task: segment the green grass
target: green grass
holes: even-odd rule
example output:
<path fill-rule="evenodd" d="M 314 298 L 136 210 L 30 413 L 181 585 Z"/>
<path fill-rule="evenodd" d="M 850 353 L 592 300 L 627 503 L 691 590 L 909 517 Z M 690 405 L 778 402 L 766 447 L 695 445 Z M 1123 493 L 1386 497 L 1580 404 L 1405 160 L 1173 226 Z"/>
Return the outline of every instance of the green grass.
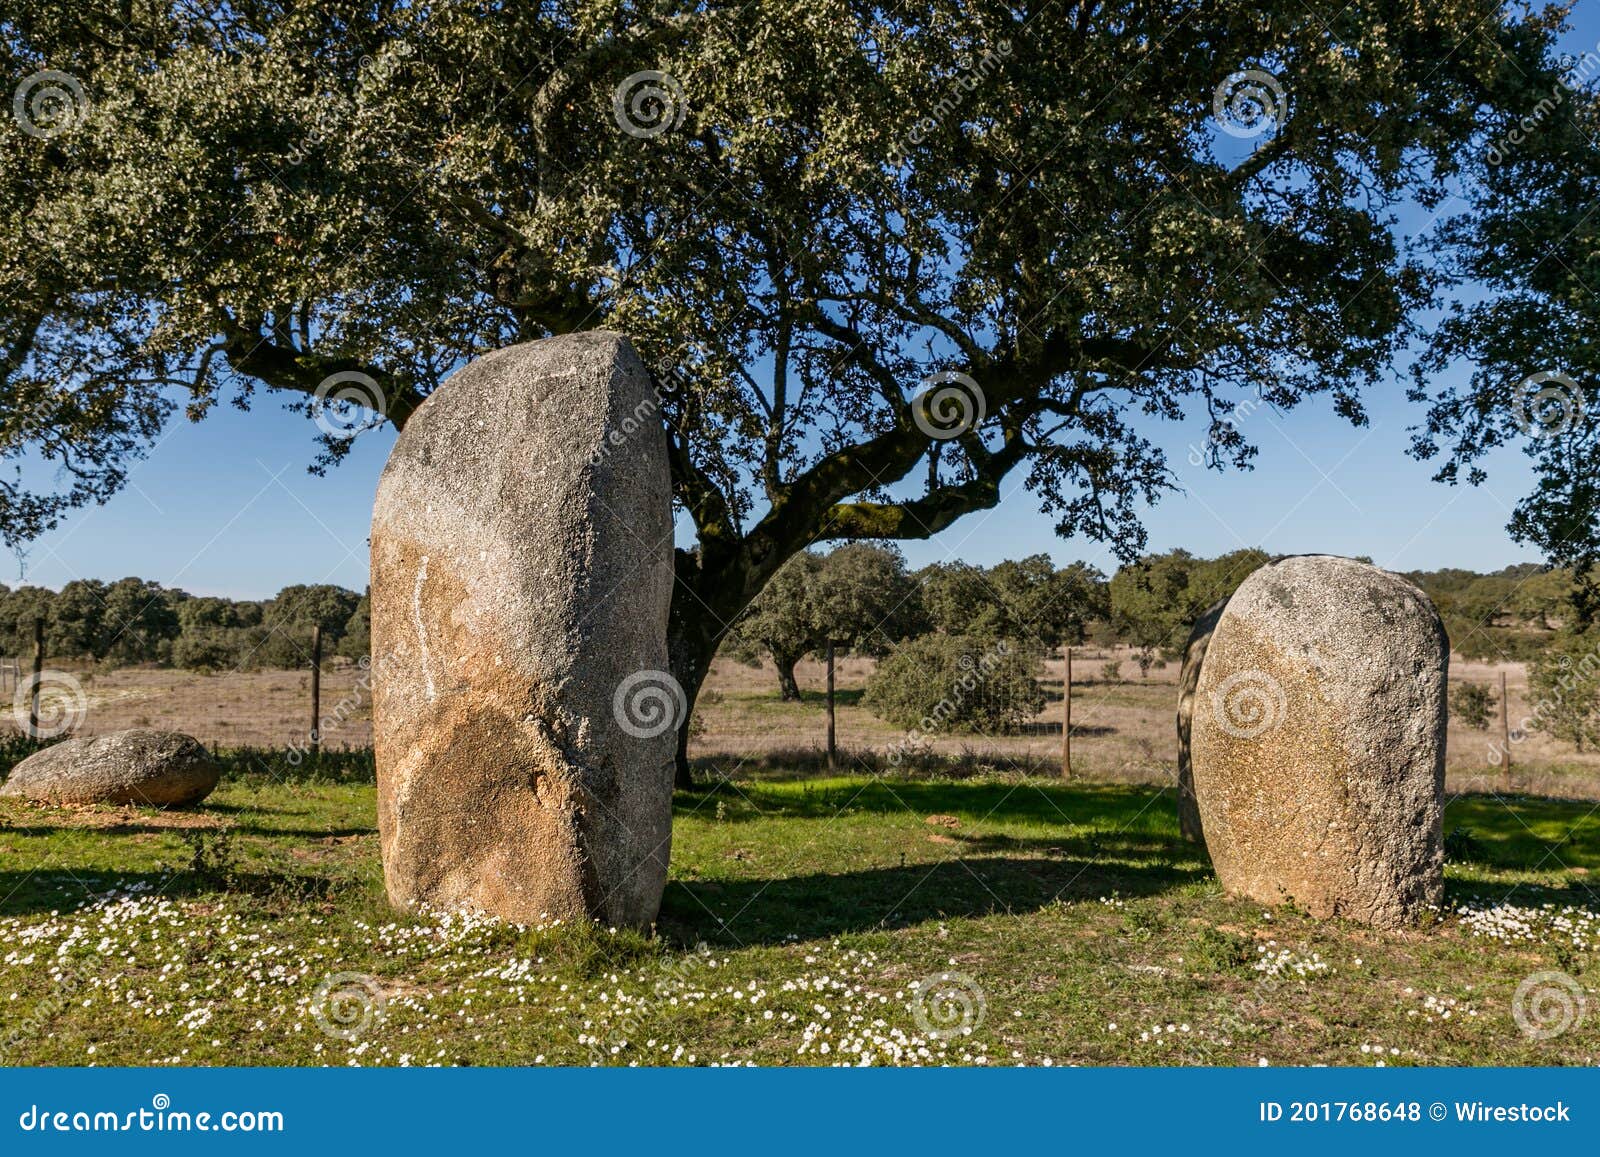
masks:
<path fill-rule="evenodd" d="M 272 751 L 231 753 L 229 778 L 201 810 L 186 814 L 0 803 L 0 1060 L 11 1064 L 682 1063 L 857 1063 L 863 1050 L 880 1063 L 1288 1064 L 1592 1064 L 1600 1057 L 1600 1005 L 1595 996 L 1600 818 L 1592 804 L 1474 796 L 1451 801 L 1445 827 L 1468 862 L 1450 863 L 1448 908 L 1428 929 L 1388 934 L 1224 898 L 1199 851 L 1179 840 L 1169 798 L 1150 788 L 1019 780 L 777 779 L 730 783 L 678 796 L 671 878 L 656 939 L 592 928 L 533 929 L 393 914 L 383 899 L 369 756 L 337 753 L 293 767 Z M 1511 1011 L 1518 983 L 1538 972 L 1562 972 L 1584 991 L 1587 1016 L 1551 1040 L 1519 1032 Z M 1498 910 L 1465 918 L 1454 910 L 1476 899 Z M 945 1017 L 972 1030 L 944 1036 Z"/>

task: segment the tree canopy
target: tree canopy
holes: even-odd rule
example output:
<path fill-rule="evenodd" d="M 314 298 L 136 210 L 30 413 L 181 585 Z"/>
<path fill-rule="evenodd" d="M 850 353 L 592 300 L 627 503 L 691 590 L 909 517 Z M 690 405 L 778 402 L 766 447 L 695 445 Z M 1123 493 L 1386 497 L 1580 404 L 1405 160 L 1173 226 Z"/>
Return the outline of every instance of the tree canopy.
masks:
<path fill-rule="evenodd" d="M 833 643 L 870 655 L 881 655 L 920 626 L 921 608 L 916 585 L 907 573 L 904 559 L 895 548 L 862 543 L 844 546 L 824 556 L 808 550 L 790 559 L 764 588 L 737 627 L 740 636 L 767 649 L 777 667 L 782 698 L 789 701 L 801 698 L 793 669 L 800 659 Z"/>
<path fill-rule="evenodd" d="M 1186 550 L 1179 549 L 1148 556 L 1119 570 L 1110 581 L 1109 590 L 1112 630 L 1140 651 L 1141 668 L 1146 670 L 1158 652 L 1174 657 L 1180 654 L 1193 624 L 1217 601 L 1230 597 L 1242 581 L 1272 557 L 1258 549 L 1242 549 L 1209 560 L 1196 557 Z"/>
<path fill-rule="evenodd" d="M 0 482 L 0 528 L 15 543 L 121 486 L 128 463 L 172 418 L 277 390 L 319 420 L 323 466 L 338 460 L 365 419 L 330 399 L 355 396 L 396 426 L 463 360 L 506 343 L 597 326 L 629 334 L 661 382 L 676 499 L 692 518 L 698 543 L 680 552 L 671 638 L 674 672 L 692 699 L 721 636 L 786 560 L 818 540 L 922 538 L 1026 485 L 1063 535 L 1084 534 L 1131 558 L 1144 546 L 1139 510 L 1178 482 L 1141 423 L 1202 415 L 1209 463 L 1246 466 L 1256 451 L 1228 414 L 1246 393 L 1284 409 L 1321 394 L 1344 419 L 1364 421 L 1360 392 L 1383 376 L 1436 286 L 1431 265 L 1398 245 L 1390 216 L 1406 200 L 1437 204 L 1476 134 L 1504 120 L 1555 67 L 1547 54 L 1556 18 L 1504 12 L 1498 0 L 1348 4 L 1340 0 L 1212 0 L 1184 9 L 1129 0 L 1076 6 L 991 0 L 755 0 L 737 5 L 564 0 L 536 3 L 85 2 L 0 16 L 0 63 L 29 86 L 17 124 L 0 133 L 0 387 L 5 401 L 0 456 L 58 471 Z"/>
<path fill-rule="evenodd" d="M 1600 55 L 1591 51 L 1581 59 L 1565 58 L 1556 76 L 1541 71 L 1522 78 L 1516 96 L 1493 116 L 1476 148 L 1470 151 L 1466 210 L 1451 215 L 1439 230 L 1438 248 L 1455 285 L 1475 284 L 1481 291 L 1456 300 L 1417 365 L 1412 397 L 1430 403 L 1412 450 L 1423 460 L 1439 459 L 1439 481 L 1485 483 L 1484 459 L 1502 447 L 1519 447 L 1532 461 L 1537 485 L 1512 511 L 1508 529 L 1516 539 L 1538 546 L 1552 563 L 1576 568 L 1579 610 L 1589 619 L 1600 605 L 1600 377 L 1600 228 L 1592 216 L 1600 189 L 1600 99 L 1587 80 L 1600 71 Z M 1459 358 L 1475 367 L 1464 385 L 1441 380 L 1438 375 Z"/>

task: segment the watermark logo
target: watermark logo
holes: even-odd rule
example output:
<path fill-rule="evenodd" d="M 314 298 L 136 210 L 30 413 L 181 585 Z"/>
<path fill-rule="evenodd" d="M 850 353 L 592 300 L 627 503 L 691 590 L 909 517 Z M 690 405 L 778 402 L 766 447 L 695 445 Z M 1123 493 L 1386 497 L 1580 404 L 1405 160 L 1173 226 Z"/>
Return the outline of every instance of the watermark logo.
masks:
<path fill-rule="evenodd" d="M 304 162 L 312 150 L 325 144 L 354 114 L 357 105 L 350 100 L 323 103 L 306 135 L 292 147 L 286 158 L 288 167 L 297 166 Z M 358 95 L 373 87 L 387 84 L 414 50 L 408 43 L 401 41 L 387 45 L 375 56 L 362 56 L 358 63 L 357 83 Z"/>
<path fill-rule="evenodd" d="M 72 131 L 87 120 L 91 106 L 81 82 L 67 73 L 55 70 L 42 70 L 27 77 L 19 85 L 13 94 L 13 118 L 25 134 L 42 139 L 50 139 Z"/>
<path fill-rule="evenodd" d="M 1234 673 L 1223 680 L 1211 693 L 1213 719 L 1222 731 L 1235 738 L 1247 740 L 1257 738 L 1279 727 L 1287 712 L 1287 696 L 1281 684 L 1273 677 L 1259 670 L 1247 670 Z"/>
<path fill-rule="evenodd" d="M 1586 998 L 1582 987 L 1577 980 L 1565 973 L 1557 971 L 1544 971 L 1527 976 L 1518 986 L 1514 994 L 1512 1006 L 1513 1018 L 1519 1029 L 1528 1038 L 1541 1041 L 1553 1039 L 1582 1024 L 1586 1009 Z"/>
<path fill-rule="evenodd" d="M 628 135 L 640 139 L 650 139 L 680 127 L 686 113 L 686 103 L 683 88 L 676 78 L 665 72 L 653 69 L 634 73 L 623 80 L 613 92 L 613 116 L 619 128 Z"/>
<path fill-rule="evenodd" d="M 374 1022 L 381 1023 L 385 1015 L 385 994 L 376 980 L 368 974 L 353 972 L 339 972 L 326 977 L 319 985 L 312 998 L 311 1010 L 314 1021 L 327 1036 L 347 1041 L 356 1041 Z"/>
<path fill-rule="evenodd" d="M 1567 102 L 1569 95 L 1586 86 L 1600 69 L 1600 44 L 1579 58 L 1565 53 L 1558 62 L 1563 74 L 1558 81 L 1527 114 L 1522 116 L 1486 147 L 1488 164 L 1497 166 L 1505 161 L 1510 150 L 1521 145 L 1553 114 Z"/>
<path fill-rule="evenodd" d="M 917 1027 L 932 1040 L 943 1040 L 970 1034 L 982 1024 L 987 1012 L 985 994 L 971 975 L 957 972 L 941 972 L 921 979 L 912 986 L 912 1014 Z"/>
<path fill-rule="evenodd" d="M 1289 117 L 1288 97 L 1282 83 L 1272 73 L 1259 69 L 1233 71 L 1214 88 L 1212 105 L 1214 119 L 1222 131 L 1237 138 L 1246 139 L 1258 137 L 1283 125 Z"/>
<path fill-rule="evenodd" d="M 677 729 L 688 715 L 688 700 L 683 688 L 669 672 L 644 669 L 629 676 L 617 687 L 613 701 L 614 717 L 623 730 L 635 738 L 652 739 Z"/>
<path fill-rule="evenodd" d="M 1513 417 L 1517 425 L 1524 433 L 1537 438 L 1570 430 L 1582 419 L 1585 408 L 1585 397 L 1580 387 L 1570 376 L 1557 372 L 1542 372 L 1528 376 L 1517 385 L 1513 399 Z"/>
<path fill-rule="evenodd" d="M 13 700 L 13 717 L 18 729 L 33 739 L 50 739 L 68 733 L 80 725 L 87 714 L 88 700 L 81 683 L 67 672 L 46 670 L 20 681 Z"/>
<path fill-rule="evenodd" d="M 1002 640 L 976 658 L 969 654 L 961 654 L 956 661 L 960 673 L 954 680 L 949 693 L 900 740 L 887 749 L 887 759 L 891 766 L 899 767 L 908 754 L 920 747 L 930 736 L 944 728 L 973 694 L 992 676 L 995 670 L 1010 653 L 1009 645 Z"/>
<path fill-rule="evenodd" d="M 892 143 L 888 156 L 891 163 L 901 165 L 907 161 L 912 150 L 927 140 L 949 120 L 957 115 L 969 96 L 1012 55 L 1013 46 L 1010 40 L 1001 40 L 976 59 L 969 56 L 962 57 L 957 63 L 959 71 L 943 88 L 934 104 L 912 124 L 911 128 Z"/>
<path fill-rule="evenodd" d="M 336 373 L 323 380 L 315 390 L 310 407 L 315 422 L 326 435 L 337 440 L 348 440 L 380 423 L 386 416 L 386 396 L 382 388 L 372 376 L 360 371 L 351 370 Z"/>
<path fill-rule="evenodd" d="M 931 439 L 942 441 L 957 438 L 976 427 L 985 417 L 985 397 L 977 382 L 969 375 L 955 370 L 932 374 L 922 380 L 912 401 L 913 419 L 919 430 Z"/>

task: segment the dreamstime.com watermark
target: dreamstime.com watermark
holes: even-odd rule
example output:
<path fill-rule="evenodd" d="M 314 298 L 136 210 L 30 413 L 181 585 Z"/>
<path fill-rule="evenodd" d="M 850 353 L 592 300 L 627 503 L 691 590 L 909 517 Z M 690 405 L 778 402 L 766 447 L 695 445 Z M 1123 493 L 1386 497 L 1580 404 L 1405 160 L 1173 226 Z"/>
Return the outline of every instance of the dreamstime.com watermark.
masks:
<path fill-rule="evenodd" d="M 192 1112 L 171 1109 L 171 1099 L 166 1093 L 157 1093 L 152 1097 L 150 1106 L 127 1111 L 97 1110 L 58 1110 L 33 1104 L 18 1117 L 18 1124 L 21 1131 L 48 1133 L 117 1132 L 172 1133 L 195 1132 L 285 1132 L 284 1113 L 274 1110 L 233 1110 Z"/>
<path fill-rule="evenodd" d="M 1540 698 L 1535 704 L 1531 713 L 1523 717 L 1516 727 L 1509 728 L 1508 743 L 1515 745 L 1526 741 L 1531 731 L 1544 728 L 1574 693 L 1583 694 L 1583 688 L 1592 685 L 1596 675 L 1600 673 L 1600 644 L 1586 652 L 1575 661 L 1570 655 L 1561 655 L 1557 661 L 1563 673 L 1556 683 L 1554 693 Z M 1486 761 L 1490 766 L 1501 767 L 1509 755 L 1507 748 L 1499 741 L 1489 744 L 1486 754 Z"/>
<path fill-rule="evenodd" d="M 652 395 L 640 402 L 605 435 L 601 443 L 591 454 L 590 465 L 599 465 L 628 443 L 634 435 L 662 416 L 667 398 L 677 393 L 690 379 L 676 366 L 652 374 Z"/>
<path fill-rule="evenodd" d="M 1583 420 L 1586 410 L 1586 398 L 1580 386 L 1568 375 L 1553 370 L 1530 375 L 1517 384 L 1512 400 L 1513 419 L 1521 431 L 1535 438 L 1567 432 Z"/>
<path fill-rule="evenodd" d="M 688 109 L 683 88 L 677 79 L 668 73 L 657 70 L 644 70 L 630 75 L 618 84 L 613 93 L 613 117 L 620 130 L 629 136 L 639 139 L 649 139 L 677 129 L 682 123 Z"/>
<path fill-rule="evenodd" d="M 691 953 L 675 957 L 663 965 L 648 997 L 634 1001 L 623 1015 L 610 1023 L 604 1036 L 589 1034 L 580 1043 L 585 1043 L 592 1065 L 599 1065 L 620 1054 L 637 1036 L 645 1019 L 658 1007 L 674 1000 L 686 985 L 689 976 L 701 968 L 712 956 L 709 946 L 703 942 L 696 945 Z"/>
<path fill-rule="evenodd" d="M 360 674 L 349 692 L 334 705 L 332 710 L 321 715 L 317 721 L 316 730 L 308 736 L 304 745 L 298 738 L 289 744 L 287 762 L 292 766 L 298 767 L 314 745 L 320 744 L 326 737 L 342 728 L 354 713 L 370 702 L 373 683 L 378 674 L 395 666 L 401 661 L 400 655 L 384 655 L 375 665 L 370 656 L 362 656 L 357 663 Z"/>
<path fill-rule="evenodd" d="M 1532 109 L 1518 120 L 1515 125 L 1487 146 L 1487 160 L 1492 165 L 1499 165 L 1506 160 L 1509 150 L 1522 144 L 1534 130 L 1565 104 L 1570 96 L 1600 72 L 1600 44 L 1594 49 L 1585 52 L 1581 58 L 1564 57 L 1563 62 L 1567 67 L 1560 80 Z"/>
<path fill-rule="evenodd" d="M 958 972 L 940 972 L 920 979 L 911 986 L 911 1008 L 913 1019 L 919 1030 L 932 1040 L 946 1040 L 973 1033 L 984 1021 L 987 1011 L 985 992 L 972 976 Z"/>
<path fill-rule="evenodd" d="M 1220 730 L 1237 739 L 1253 740 L 1277 729 L 1283 722 L 1287 713 L 1287 696 L 1280 682 L 1263 671 L 1252 669 L 1232 673 L 1211 692 L 1212 717 Z"/>
<path fill-rule="evenodd" d="M 313 1020 L 325 1035 L 349 1042 L 357 1041 L 374 1023 L 381 1024 L 386 1016 L 386 993 L 376 979 L 368 974 L 348 971 L 331 974 L 322 980 L 313 994 L 310 1007 Z"/>
<path fill-rule="evenodd" d="M 83 85 L 76 77 L 62 71 L 46 69 L 34 73 L 22 80 L 13 93 L 12 110 L 14 120 L 25 134 L 40 139 L 51 139 L 70 132 L 83 124 L 90 114 L 92 106 Z"/>
<path fill-rule="evenodd" d="M 1011 651 L 1006 641 L 1000 641 L 975 660 L 968 655 L 962 655 L 962 671 L 952 685 L 950 692 L 901 739 L 887 749 L 886 758 L 892 766 L 898 767 L 909 752 L 916 748 L 932 734 L 942 729 L 972 694 L 981 687 Z"/>
<path fill-rule="evenodd" d="M 19 681 L 12 703 L 13 720 L 17 729 L 31 739 L 52 739 L 75 730 L 87 715 L 89 703 L 87 695 L 80 681 L 69 673 L 47 669 Z"/>
<path fill-rule="evenodd" d="M 958 71 L 944 88 L 935 104 L 892 144 L 889 154 L 890 162 L 897 165 L 904 164 L 915 147 L 923 143 L 962 107 L 971 93 L 977 90 L 981 82 L 992 76 L 1013 53 L 1011 40 L 999 40 L 992 49 L 986 49 L 979 58 L 966 57 L 958 62 Z"/>
<path fill-rule="evenodd" d="M 387 418 L 387 397 L 381 386 L 371 375 L 354 369 L 331 374 L 319 384 L 308 404 L 311 415 L 319 428 L 329 437 L 341 441 L 348 441 L 366 430 L 380 425 Z"/>
<path fill-rule="evenodd" d="M 1557 971 L 1541 971 L 1526 977 L 1515 990 L 1512 1005 L 1513 1020 L 1524 1036 L 1534 1040 L 1551 1040 L 1581 1026 L 1586 1013 L 1586 997 L 1582 985 L 1570 975 Z"/>
<path fill-rule="evenodd" d="M 1205 439 L 1199 444 L 1191 443 L 1188 448 L 1187 460 L 1194 467 L 1206 466 L 1212 462 L 1222 444 L 1216 436 L 1217 427 L 1223 427 L 1237 434 L 1242 428 L 1244 422 L 1262 407 L 1269 405 L 1265 395 L 1269 382 L 1261 377 L 1251 383 L 1251 393 L 1244 397 L 1225 413 L 1214 419 Z"/>
<path fill-rule="evenodd" d="M 964 435 L 982 422 L 986 412 L 986 401 L 984 393 L 974 378 L 960 371 L 943 371 L 922 379 L 912 400 L 913 422 L 924 435 L 937 441 L 947 441 Z"/>
<path fill-rule="evenodd" d="M 1234 71 L 1217 84 L 1213 92 L 1213 119 L 1221 130 L 1231 136 L 1243 139 L 1258 137 L 1285 124 L 1290 114 L 1288 95 L 1281 81 L 1272 73 L 1258 67 Z"/>
<path fill-rule="evenodd" d="M 286 167 L 294 167 L 303 163 L 310 151 L 321 145 L 336 132 L 350 114 L 352 105 L 342 104 L 324 104 L 307 134 L 292 147 L 286 157 Z M 388 82 L 414 50 L 403 40 L 384 46 L 375 56 L 362 56 L 358 63 L 357 82 L 360 89 Z"/>
<path fill-rule="evenodd" d="M 613 698 L 613 713 L 615 721 L 626 733 L 637 739 L 653 739 L 679 728 L 687 717 L 689 710 L 688 698 L 682 686 L 669 672 L 649 669 L 636 672 L 623 679 L 616 688 Z"/>

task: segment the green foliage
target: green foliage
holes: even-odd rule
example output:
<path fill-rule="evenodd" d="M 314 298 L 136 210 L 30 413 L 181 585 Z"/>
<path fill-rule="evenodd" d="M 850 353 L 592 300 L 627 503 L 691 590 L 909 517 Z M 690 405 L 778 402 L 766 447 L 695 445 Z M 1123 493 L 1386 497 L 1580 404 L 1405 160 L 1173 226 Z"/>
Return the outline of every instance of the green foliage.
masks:
<path fill-rule="evenodd" d="M 1485 859 L 1485 848 L 1473 833 L 1472 829 L 1464 825 L 1458 825 L 1450 828 L 1445 834 L 1443 843 L 1446 862 L 1454 863 L 1482 863 Z"/>
<path fill-rule="evenodd" d="M 1458 568 L 1405 574 L 1431 598 L 1443 619 L 1454 650 L 1466 658 L 1495 661 L 1532 659 L 1550 644 L 1557 629 L 1573 621 L 1577 589 L 1571 571 L 1532 564 L 1517 564 L 1486 575 Z"/>
<path fill-rule="evenodd" d="M 1229 597 L 1242 581 L 1272 557 L 1258 549 L 1238 550 L 1211 560 L 1197 558 L 1186 550 L 1180 549 L 1146 557 L 1137 563 L 1120 568 L 1110 581 L 1110 609 L 1113 628 L 1123 640 L 1138 648 L 1141 672 L 1146 675 L 1158 652 L 1177 657 L 1193 624 L 1214 602 Z"/>
<path fill-rule="evenodd" d="M 991 637 L 937 634 L 921 636 L 904 644 L 880 664 L 869 679 L 861 702 L 872 712 L 893 725 L 924 734 L 945 731 L 964 733 L 995 734 L 1013 731 L 1044 707 L 1045 695 L 1036 677 L 1039 662 L 1035 651 Z"/>
<path fill-rule="evenodd" d="M 1599 365 L 1600 297 L 1593 272 L 1600 226 L 1591 213 L 1600 162 L 1593 143 L 1600 128 L 1600 95 L 1593 84 L 1589 56 L 1577 71 L 1547 48 L 1538 67 L 1528 67 L 1514 101 L 1492 112 L 1480 147 L 1463 152 L 1465 208 L 1441 222 L 1436 244 L 1453 255 L 1451 286 L 1471 282 L 1472 292 L 1458 295 L 1414 369 L 1413 399 L 1430 402 L 1426 421 L 1413 440 L 1413 456 L 1440 462 L 1435 478 L 1449 483 L 1486 481 L 1485 462 L 1501 447 L 1518 447 L 1531 462 L 1536 485 L 1516 506 L 1507 526 L 1512 535 L 1541 549 L 1552 563 L 1574 568 L 1584 618 L 1600 609 L 1597 563 L 1600 555 L 1600 444 L 1592 435 L 1600 414 Z M 1441 371 L 1464 362 L 1474 367 L 1469 379 Z"/>
<path fill-rule="evenodd" d="M 767 648 L 778 669 L 783 699 L 800 697 L 792 670 L 801 657 L 823 649 L 828 643 L 876 656 L 920 626 L 921 608 L 916 587 L 897 548 L 851 543 L 824 556 L 808 551 L 796 555 L 774 576 L 737 626 L 740 639 Z"/>
<path fill-rule="evenodd" d="M 193 596 L 135 577 L 108 584 L 94 580 L 74 580 L 55 593 L 40 587 L 0 588 L 0 655 L 26 657 L 32 654 L 34 621 L 46 622 L 46 659 L 84 661 L 109 666 L 157 664 L 211 672 L 256 669 L 264 666 L 299 667 L 308 663 L 311 624 L 323 626 L 325 657 L 341 654 L 360 659 L 370 646 L 367 601 L 353 592 L 329 585 L 287 587 L 268 603 Z"/>
<path fill-rule="evenodd" d="M 913 632 L 920 625 L 921 609 L 916 599 L 917 587 L 908 574 L 903 556 L 896 547 L 859 543 L 838 547 L 824 558 L 811 583 L 810 598 L 818 637 L 864 654 L 883 654 L 898 640 Z"/>
<path fill-rule="evenodd" d="M 370 589 L 360 599 L 343 628 L 342 635 L 337 642 L 337 654 L 359 661 L 365 657 L 371 657 Z"/>
<path fill-rule="evenodd" d="M 1600 634 L 1592 632 L 1564 632 L 1549 649 L 1539 655 L 1529 666 L 1529 693 L 1535 702 L 1531 717 L 1531 727 L 1571 744 L 1579 751 L 1600 744 Z"/>
<path fill-rule="evenodd" d="M 1373 1040 L 1416 1047 L 1436 1064 L 1590 1064 L 1593 1035 L 1581 1030 L 1540 1041 L 1486 1022 L 1533 970 L 1592 968 L 1593 901 L 1585 891 L 1600 865 L 1600 817 L 1587 802 L 1463 795 L 1446 801 L 1446 831 L 1468 825 L 1487 856 L 1447 867 L 1449 898 L 1440 935 L 1379 935 L 1346 921 L 1317 920 L 1223 895 L 1199 850 L 1181 840 L 1159 786 L 1075 783 L 992 774 L 959 781 L 796 776 L 792 769 L 777 780 L 742 777 L 711 795 L 680 795 L 672 828 L 675 865 L 654 938 L 578 924 L 537 930 L 392 911 L 384 893 L 372 784 L 303 784 L 228 778 L 192 817 L 231 832 L 230 852 L 205 849 L 211 880 L 190 872 L 195 847 L 160 814 L 99 817 L 0 799 L 9 887 L 0 900 L 1 933 L 28 950 L 0 954 L 12 1065 L 142 1065 L 171 1056 L 196 1065 L 395 1064 L 402 1055 L 466 1065 L 581 1064 L 830 1063 L 837 1055 L 799 1050 L 823 1001 L 837 1025 L 858 1013 L 898 1039 L 920 1033 L 905 979 L 962 966 L 987 993 L 988 1013 L 967 1035 L 929 1046 L 952 1063 L 1023 1058 L 1064 1064 L 1337 1065 L 1368 1063 Z M 317 1031 L 318 985 L 335 969 L 374 977 L 388 1001 L 352 1041 Z M 1267 942 L 1339 963 L 1304 984 L 1258 986 L 1257 946 Z M 1458 905 L 1499 904 L 1508 898 L 1529 932 L 1512 945 L 1476 935 Z M 109 961 L 138 980 L 145 1003 L 87 997 Z M 1482 1010 L 1419 1025 L 1422 993 Z M 140 888 L 113 922 L 89 905 L 85 885 L 99 893 Z M 960 848 L 930 841 L 922 816 L 958 816 Z M 526 960 L 514 979 L 484 984 L 486 966 Z M 48 1031 L 12 1034 L 44 1009 Z M 1140 1035 L 1156 1020 L 1195 1031 Z M 62 999 L 63 976 L 81 981 L 80 999 Z M 1289 1001 L 1316 1029 L 1284 1022 Z M 596 1057 L 593 1038 L 627 1044 Z M 1392 1000 L 1389 985 L 1412 988 L 1416 999 Z"/>
<path fill-rule="evenodd" d="M 16 764 L 29 756 L 59 740 L 55 739 L 44 740 L 32 738 L 8 723 L 0 729 L 0 779 L 4 778 Z"/>
<path fill-rule="evenodd" d="M 126 578 L 110 585 L 106 590 L 100 617 L 100 627 L 94 659 L 114 665 L 166 662 L 170 660 L 172 645 L 180 631 L 180 621 L 170 596 L 159 584 L 135 578 Z"/>
<path fill-rule="evenodd" d="M 1097 569 L 1078 561 L 1058 570 L 1044 553 L 1017 560 L 1007 560 L 987 569 L 961 562 L 931 564 L 916 574 L 930 625 L 946 634 L 992 636 L 1008 639 L 1021 645 L 1050 649 L 1084 641 L 1089 623 L 1106 617 L 1108 610 L 1106 579 Z"/>
<path fill-rule="evenodd" d="M 663 8 L 606 0 L 513 3 L 182 5 L 85 0 L 7 17 L 0 52 L 6 76 L 66 70 L 87 95 L 80 118 L 57 137 L 1 136 L 0 459 L 25 466 L 27 478 L 0 489 L 0 537 L 19 543 L 123 486 L 129 465 L 173 419 L 280 390 L 304 409 L 331 373 L 366 375 L 382 419 L 398 425 L 465 360 L 511 343 L 594 326 L 626 333 L 664 382 L 676 499 L 693 519 L 699 548 L 679 556 L 674 667 L 693 682 L 723 632 L 785 561 L 816 540 L 925 538 L 1025 482 L 1062 535 L 1085 534 L 1130 559 L 1145 547 L 1140 512 L 1181 483 L 1148 424 L 1208 415 L 1207 464 L 1247 466 L 1257 449 L 1228 415 L 1243 396 L 1286 410 L 1315 397 L 1352 423 L 1433 300 L 1434 267 L 1393 235 L 1397 206 L 1443 199 L 1483 130 L 1522 114 L 1550 72 L 1551 22 L 1490 0 L 1438 5 L 1351 5 L 1339 0 L 1222 0 L 1191 10 L 1119 0 L 1064 19 L 1033 19 L 1002 0 L 914 0 L 893 10 L 855 0 L 775 0 Z M 1277 73 L 1290 99 L 1270 131 L 1247 145 L 1217 130 L 1213 94 L 1230 69 L 1261 65 Z M 930 429 L 919 383 L 944 370 L 968 374 L 983 395 L 981 422 L 957 438 Z M 643 69 L 672 77 L 658 131 L 624 131 L 613 112 Z M 324 435 L 319 469 L 348 453 L 349 438 Z"/>
<path fill-rule="evenodd" d="M 1491 713 L 1497 703 L 1498 697 L 1492 689 L 1485 685 L 1471 682 L 1460 682 L 1452 689 L 1449 701 L 1450 711 L 1460 723 L 1477 730 L 1486 730 L 1491 720 Z"/>

